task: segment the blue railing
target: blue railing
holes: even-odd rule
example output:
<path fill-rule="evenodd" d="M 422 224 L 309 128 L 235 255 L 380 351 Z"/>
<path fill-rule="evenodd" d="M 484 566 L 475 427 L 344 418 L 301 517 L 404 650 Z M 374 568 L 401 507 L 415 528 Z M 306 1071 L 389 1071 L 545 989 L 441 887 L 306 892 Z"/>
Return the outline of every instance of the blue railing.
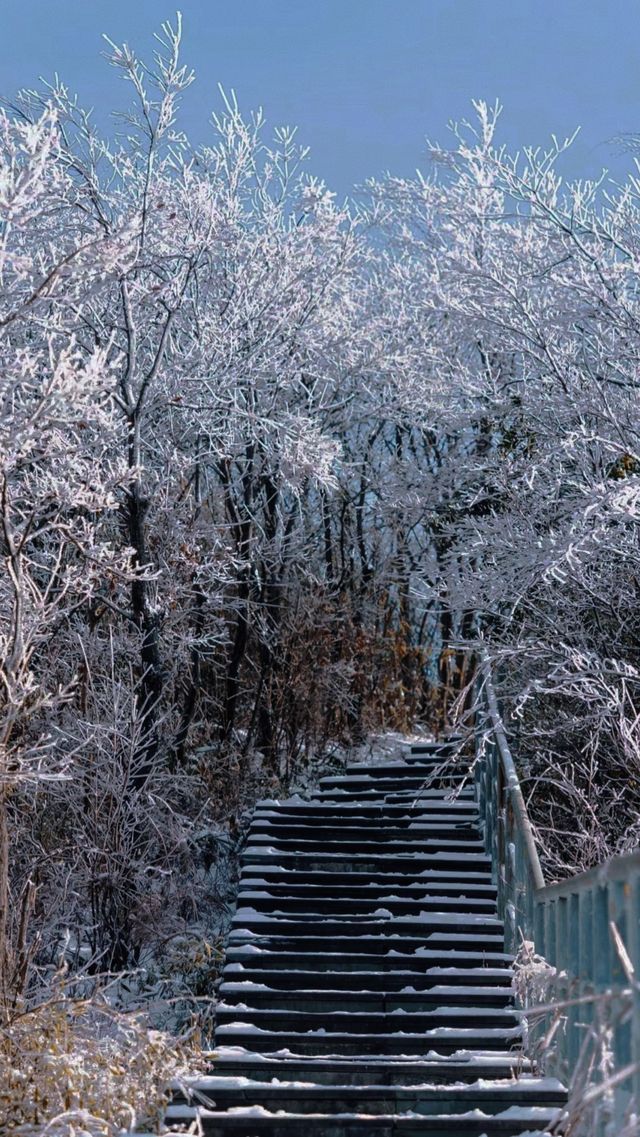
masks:
<path fill-rule="evenodd" d="M 509 748 L 493 685 L 489 662 L 485 659 L 481 662 L 478 679 L 481 713 L 476 732 L 477 750 L 475 768 L 476 792 L 486 848 L 491 856 L 495 883 L 497 887 L 498 915 L 504 920 L 507 951 L 517 951 L 522 939 L 532 939 L 535 920 L 535 895 L 545 884 L 532 829 L 514 761 Z"/>
<path fill-rule="evenodd" d="M 557 971 L 549 1007 L 539 1009 L 539 1038 L 555 1023 L 553 1046 L 548 1049 L 546 1071 L 569 1082 L 581 1071 L 582 1106 L 587 1107 L 589 1096 L 603 1105 L 591 1114 L 596 1119 L 589 1137 L 621 1132 L 633 1103 L 640 1109 L 640 852 L 617 857 L 557 885 L 545 883 L 525 802 L 498 705 L 487 658 L 482 659 L 478 675 L 479 708 L 475 773 L 476 792 L 487 851 L 491 854 L 500 917 L 505 921 L 506 950 L 516 952 L 524 939 L 534 943 L 535 952 Z M 604 1039 L 609 1050 L 610 1066 L 594 1055 Z"/>

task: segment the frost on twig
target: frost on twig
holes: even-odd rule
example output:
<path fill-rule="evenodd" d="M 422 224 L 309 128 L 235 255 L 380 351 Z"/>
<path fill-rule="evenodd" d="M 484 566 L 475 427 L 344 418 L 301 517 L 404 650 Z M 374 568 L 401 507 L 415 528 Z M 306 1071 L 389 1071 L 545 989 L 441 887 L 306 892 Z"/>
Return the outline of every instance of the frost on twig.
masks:
<path fill-rule="evenodd" d="M 559 992 L 559 982 L 566 978 L 566 973 L 559 971 L 535 951 L 534 943 L 523 937 L 514 960 L 513 990 L 518 1004 L 523 1010 L 522 1020 L 525 1048 L 541 1070 L 545 1070 L 554 1057 L 554 1038 L 557 1031 L 565 1029 L 561 1004 L 557 1005 L 549 1017 L 548 1006 L 553 1003 Z"/>

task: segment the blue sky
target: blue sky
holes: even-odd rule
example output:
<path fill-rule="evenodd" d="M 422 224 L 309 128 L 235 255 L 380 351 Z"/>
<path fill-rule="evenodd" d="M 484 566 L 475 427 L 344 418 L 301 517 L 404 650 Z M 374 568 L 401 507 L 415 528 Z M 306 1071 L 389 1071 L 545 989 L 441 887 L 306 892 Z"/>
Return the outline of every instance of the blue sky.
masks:
<path fill-rule="evenodd" d="M 636 0 L 260 0 L 183 0 L 185 60 L 195 68 L 198 80 L 185 99 L 183 124 L 197 142 L 207 138 L 209 110 L 218 103 L 217 82 L 235 90 L 244 109 L 263 105 L 269 124 L 298 124 L 300 138 L 313 150 L 310 167 L 342 195 L 368 175 L 386 170 L 408 175 L 424 163 L 425 137 L 445 141 L 447 120 L 468 115 L 472 97 L 504 102 L 502 136 L 511 146 L 545 142 L 552 131 L 564 136 L 580 124 L 582 131 L 566 169 L 569 176 L 592 175 L 607 164 L 617 175 L 628 161 L 617 156 L 610 140 L 621 131 L 640 131 L 640 3 Z M 5 95 L 57 71 L 88 105 L 105 108 L 125 98 L 122 84 L 100 57 L 102 31 L 143 51 L 151 49 L 153 31 L 176 10 L 167 0 L 1 0 L 0 91 Z"/>

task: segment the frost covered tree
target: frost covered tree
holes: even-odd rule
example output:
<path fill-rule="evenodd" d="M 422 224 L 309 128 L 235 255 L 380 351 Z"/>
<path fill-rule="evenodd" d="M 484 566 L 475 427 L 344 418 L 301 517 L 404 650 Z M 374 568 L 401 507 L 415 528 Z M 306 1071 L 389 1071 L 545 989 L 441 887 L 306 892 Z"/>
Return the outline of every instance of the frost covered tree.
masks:
<path fill-rule="evenodd" d="M 227 853 L 237 811 L 261 781 L 292 776 L 296 761 L 324 738 L 356 730 L 367 660 L 357 654 L 358 636 L 382 634 L 371 598 L 366 614 L 358 597 L 370 571 L 364 547 L 362 481 L 344 462 L 365 414 L 374 417 L 375 395 L 366 390 L 383 343 L 358 297 L 369 254 L 356 222 L 304 168 L 306 153 L 284 128 L 268 142 L 261 114 L 245 119 L 231 97 L 214 121 L 212 145 L 194 153 L 176 125 L 179 97 L 192 78 L 179 61 L 180 26 L 163 28 L 154 65 L 149 69 L 127 49 L 110 44 L 111 60 L 128 81 L 134 100 L 114 138 L 104 140 L 63 84 L 21 94 L 3 116 L 2 188 L 3 524 L 6 572 L 1 609 L 7 716 L 3 783 L 2 930 L 6 998 L 10 1002 L 60 957 L 93 973 L 141 964 L 150 945 L 171 943 L 193 919 Z M 357 572 L 349 549 L 354 523 L 359 532 L 362 563 Z M 224 880 L 214 888 L 213 928 L 224 903 Z"/>
<path fill-rule="evenodd" d="M 127 487 L 127 469 L 111 453 L 116 429 L 110 398 L 111 370 L 107 352 L 99 346 L 87 355 L 68 331 L 68 314 L 81 281 L 83 289 L 112 271 L 122 252 L 116 243 L 90 235 L 67 207 L 72 186 L 59 161 L 56 116 L 47 110 L 34 123 L 14 122 L 4 113 L 1 119 L 0 185 L 2 220 L 0 259 L 0 407 L 0 546 L 4 563 L 0 593 L 0 750 L 2 775 L 0 793 L 0 974 L 3 1005 L 26 981 L 29 917 L 36 901 L 37 882 L 23 861 L 13 882 L 9 866 L 11 834 L 20 827 L 21 794 L 38 794 L 39 787 L 67 776 L 72 755 L 59 740 L 60 717 L 74 696 L 77 639 L 81 616 L 101 589 L 116 590 L 132 575 L 128 550 L 112 547 L 108 522 L 118 507 L 118 494 Z"/>
<path fill-rule="evenodd" d="M 638 842 L 637 650 L 638 602 L 636 583 L 638 499 L 637 273 L 638 185 L 634 175 L 623 188 L 603 182 L 565 186 L 556 169 L 570 140 L 512 157 L 495 142 L 499 109 L 478 103 L 476 123 L 456 127 L 451 150 L 432 149 L 435 173 L 412 182 L 394 179 L 370 187 L 372 219 L 384 229 L 391 278 L 412 276 L 415 319 L 423 334 L 424 405 L 431 407 L 438 467 L 432 487 L 431 570 L 423 580 L 440 616 L 442 649 L 459 665 L 456 644 L 471 646 L 479 634 L 490 644 L 513 709 L 522 724 L 519 740 L 550 871 L 563 873 Z"/>
<path fill-rule="evenodd" d="M 234 96 L 223 96 L 208 145 L 194 151 L 180 129 L 180 96 L 194 78 L 180 60 L 180 24 L 163 26 L 152 66 L 111 42 L 109 56 L 127 81 L 132 101 L 112 135 L 104 138 L 62 83 L 21 94 L 0 120 L 1 529 L 0 640 L 0 956 L 5 1010 L 43 983 L 60 960 L 76 975 L 136 968 L 162 985 L 168 958 L 212 959 L 224 912 L 228 867 L 244 809 L 261 789 L 288 786 L 328 745 L 348 744 L 377 726 L 441 725 L 471 674 L 474 648 L 482 638 L 500 671 L 548 867 L 561 874 L 637 841 L 639 809 L 637 525 L 638 515 L 638 182 L 564 185 L 557 171 L 566 143 L 512 157 L 497 142 L 498 110 L 477 103 L 475 121 L 456 128 L 449 150 L 431 146 L 428 175 L 369 183 L 348 206 L 307 172 L 307 154 L 289 128 L 269 133 L 261 114 L 243 116 Z M 199 962 L 192 983 L 206 985 L 207 968 Z"/>

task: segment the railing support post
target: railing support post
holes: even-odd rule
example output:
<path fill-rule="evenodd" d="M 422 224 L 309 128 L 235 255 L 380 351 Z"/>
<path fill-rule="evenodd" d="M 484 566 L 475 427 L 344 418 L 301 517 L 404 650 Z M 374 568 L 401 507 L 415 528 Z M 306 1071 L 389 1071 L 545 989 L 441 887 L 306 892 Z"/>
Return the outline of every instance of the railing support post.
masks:
<path fill-rule="evenodd" d="M 555 980 L 555 1001 L 562 1004 L 567 1028 L 556 1030 L 550 1072 L 569 1079 L 589 1045 L 606 1047 L 609 1034 L 612 1038 L 613 1066 L 617 1071 L 628 1070 L 629 1074 L 606 1090 L 595 1113 L 593 1137 L 602 1137 L 609 1121 L 620 1131 L 633 1101 L 636 1112 L 640 1112 L 640 852 L 617 857 L 559 884 L 545 884 L 522 791 L 501 718 L 487 658 L 483 657 L 478 676 L 478 688 L 484 713 L 479 732 L 480 747 L 475 768 L 476 791 L 487 851 L 490 855 L 498 894 L 498 912 L 505 924 L 506 950 L 517 951 L 522 937 L 533 941 L 536 951 L 563 975 Z M 601 1080 L 605 1091 L 604 1051 L 593 1064 L 591 1078 Z"/>

